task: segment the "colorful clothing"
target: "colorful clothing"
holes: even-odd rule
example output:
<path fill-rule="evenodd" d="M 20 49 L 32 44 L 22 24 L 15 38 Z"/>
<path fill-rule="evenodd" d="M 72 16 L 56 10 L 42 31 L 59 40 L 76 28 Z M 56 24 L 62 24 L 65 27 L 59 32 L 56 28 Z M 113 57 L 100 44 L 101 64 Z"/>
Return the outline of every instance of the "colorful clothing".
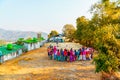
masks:
<path fill-rule="evenodd" d="M 84 61 L 85 59 L 86 61 L 86 50 L 84 50 L 83 53 L 82 57 Z"/>

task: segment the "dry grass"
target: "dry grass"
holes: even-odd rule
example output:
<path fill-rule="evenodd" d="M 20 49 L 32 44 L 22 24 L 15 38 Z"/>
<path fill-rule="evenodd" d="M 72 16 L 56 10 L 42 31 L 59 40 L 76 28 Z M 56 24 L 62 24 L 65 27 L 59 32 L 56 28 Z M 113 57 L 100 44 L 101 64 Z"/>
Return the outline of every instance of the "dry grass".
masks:
<path fill-rule="evenodd" d="M 49 44 L 47 44 L 43 47 L 29 52 L 23 54 L 23 55 L 16 58 L 12 60 L 6 62 L 1 65 L 0 66 L 0 80 L 100 80 L 100 74 L 95 74 L 95 67 L 92 63 L 92 61 L 80 61 L 70 62 L 60 62 L 52 60 L 49 60 L 48 56 L 47 55 L 46 49 Z M 77 45 L 73 44 L 71 45 L 78 46 L 78 43 Z M 61 43 L 60 45 L 62 45 Z M 64 43 L 63 44 L 64 46 Z"/>

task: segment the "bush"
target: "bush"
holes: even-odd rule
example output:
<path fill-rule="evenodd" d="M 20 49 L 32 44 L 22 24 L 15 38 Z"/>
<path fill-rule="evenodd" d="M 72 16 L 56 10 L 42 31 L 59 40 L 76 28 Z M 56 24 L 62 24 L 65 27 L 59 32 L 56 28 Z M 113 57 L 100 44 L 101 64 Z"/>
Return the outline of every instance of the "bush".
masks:
<path fill-rule="evenodd" d="M 99 54 L 96 58 L 95 56 L 94 61 L 96 65 L 96 72 L 105 71 L 103 72 L 109 73 L 113 72 L 114 70 L 114 72 L 118 70 L 118 66 L 120 65 L 118 58 L 112 55 L 102 54 L 103 53 Z"/>
<path fill-rule="evenodd" d="M 107 78 L 104 80 L 108 79 L 112 80 L 109 78 L 114 77 L 116 76 L 114 75 L 116 71 L 120 70 L 119 69 L 119 65 L 120 65 L 119 59 L 116 57 L 117 56 L 109 51 L 109 55 L 104 53 L 97 54 L 99 55 L 93 59 L 95 60 L 92 60 L 95 62 L 96 70 L 94 71 L 98 72 L 102 72 L 102 78 Z"/>

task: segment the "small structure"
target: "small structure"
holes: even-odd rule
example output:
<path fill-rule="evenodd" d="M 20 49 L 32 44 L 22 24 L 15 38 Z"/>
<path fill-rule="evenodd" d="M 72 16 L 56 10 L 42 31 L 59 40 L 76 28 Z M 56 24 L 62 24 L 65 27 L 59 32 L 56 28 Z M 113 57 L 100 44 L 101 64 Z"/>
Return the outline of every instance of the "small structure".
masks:
<path fill-rule="evenodd" d="M 24 41 L 24 46 L 27 50 L 28 51 L 36 49 L 42 47 L 46 41 L 46 39 L 45 41 L 43 37 L 40 38 L 33 38 L 32 40 L 28 40 Z"/>
<path fill-rule="evenodd" d="M 49 39 L 49 42 L 64 42 L 63 35 L 61 34 L 57 34 L 59 35 L 54 36 Z"/>
<path fill-rule="evenodd" d="M 38 48 L 39 48 L 39 43 L 37 42 L 32 41 L 34 40 L 27 40 L 24 42 L 24 46 L 27 50 L 28 51 Z"/>
<path fill-rule="evenodd" d="M 46 42 L 46 40 L 42 37 L 38 38 L 36 38 L 25 40 L 21 39 L 23 40 L 20 39 L 16 44 L 10 44 L 3 46 L 0 47 L 0 63 L 2 63 L 6 61 L 7 60 L 9 60 L 21 55 L 22 53 L 28 51 L 36 49 L 42 47 Z"/>
<path fill-rule="evenodd" d="M 38 32 L 37 34 L 37 38 L 41 38 L 41 32 Z"/>
<path fill-rule="evenodd" d="M 13 59 L 14 58 L 22 54 L 23 52 L 22 48 L 23 50 L 23 46 L 15 44 L 13 44 L 13 49 L 9 50 L 8 51 L 7 46 L 1 46 L 0 49 L 0 63 L 2 63 L 6 61 L 7 60 Z"/>

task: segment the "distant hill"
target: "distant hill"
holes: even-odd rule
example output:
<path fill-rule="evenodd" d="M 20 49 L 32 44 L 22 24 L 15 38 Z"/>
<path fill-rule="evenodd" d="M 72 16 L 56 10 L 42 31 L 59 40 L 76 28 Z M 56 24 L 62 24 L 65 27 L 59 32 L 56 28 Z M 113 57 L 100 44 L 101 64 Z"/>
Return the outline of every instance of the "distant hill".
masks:
<path fill-rule="evenodd" d="M 12 31 L 8 30 L 0 29 L 0 40 L 13 41 L 15 41 L 19 38 L 24 38 L 33 37 L 37 37 L 37 33 L 36 32 L 28 31 Z M 42 38 L 43 36 L 46 40 L 47 36 L 47 33 L 43 32 L 40 33 L 42 33 Z"/>

